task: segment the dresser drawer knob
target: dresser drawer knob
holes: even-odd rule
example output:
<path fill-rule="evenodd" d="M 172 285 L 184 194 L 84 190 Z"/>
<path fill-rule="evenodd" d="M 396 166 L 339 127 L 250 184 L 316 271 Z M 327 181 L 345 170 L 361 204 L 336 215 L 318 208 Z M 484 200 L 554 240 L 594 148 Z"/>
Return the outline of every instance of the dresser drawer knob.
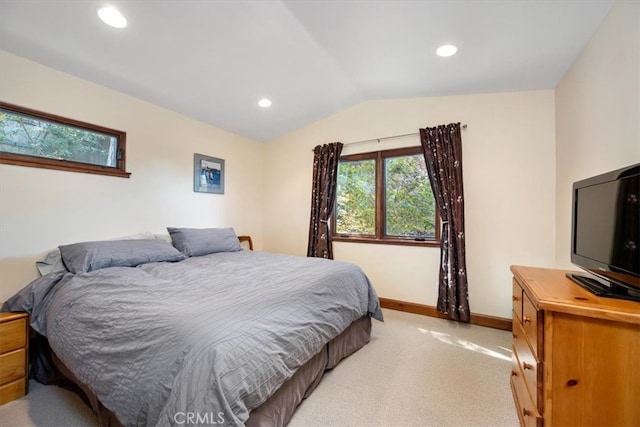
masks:
<path fill-rule="evenodd" d="M 526 316 L 525 315 L 523 319 L 524 323 L 531 323 L 532 319 L 530 317 Z"/>
<path fill-rule="evenodd" d="M 530 414 L 532 413 L 528 410 L 524 408 L 523 408 L 522 412 L 524 417 L 532 415 Z"/>
<path fill-rule="evenodd" d="M 523 369 L 526 370 L 533 370 L 533 365 L 529 364 L 525 362 L 523 362 Z"/>
<path fill-rule="evenodd" d="M 512 300 L 514 301 L 518 301 L 519 299 L 518 297 L 514 295 L 513 297 L 512 295 Z"/>
<path fill-rule="evenodd" d="M 572 387 L 577 385 L 578 384 L 578 380 L 572 379 L 567 382 L 568 387 L 569 386 Z"/>
<path fill-rule="evenodd" d="M 516 371 L 512 370 L 511 372 L 511 376 L 513 377 L 517 377 L 517 375 L 518 375 Z"/>

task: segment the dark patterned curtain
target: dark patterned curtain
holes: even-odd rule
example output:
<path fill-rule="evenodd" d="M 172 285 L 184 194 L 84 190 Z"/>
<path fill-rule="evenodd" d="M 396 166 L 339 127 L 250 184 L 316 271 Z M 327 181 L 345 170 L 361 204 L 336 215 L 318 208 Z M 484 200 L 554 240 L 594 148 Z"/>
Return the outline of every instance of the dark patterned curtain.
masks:
<path fill-rule="evenodd" d="M 333 210 L 337 181 L 338 160 L 344 144 L 338 142 L 314 147 L 314 153 L 312 195 L 309 237 L 307 257 L 320 257 L 333 259 L 332 244 L 329 229 L 329 218 Z"/>
<path fill-rule="evenodd" d="M 462 163 L 462 152 L 460 122 L 430 128 L 420 129 L 420 138 L 432 188 L 438 207 L 442 223 L 441 244 L 441 261 L 439 277 L 439 292 L 437 310 L 455 320 L 466 322 L 470 321 L 466 267 L 464 217 L 464 205 Z"/>

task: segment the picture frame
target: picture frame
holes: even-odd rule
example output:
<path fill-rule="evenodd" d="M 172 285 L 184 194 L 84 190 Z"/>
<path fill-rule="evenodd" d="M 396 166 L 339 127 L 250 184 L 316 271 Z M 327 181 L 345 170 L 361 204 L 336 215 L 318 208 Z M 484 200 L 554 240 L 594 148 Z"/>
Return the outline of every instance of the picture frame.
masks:
<path fill-rule="evenodd" d="M 218 194 L 224 194 L 225 180 L 225 161 L 226 160 L 196 153 L 194 155 L 194 191 L 198 192 Z"/>

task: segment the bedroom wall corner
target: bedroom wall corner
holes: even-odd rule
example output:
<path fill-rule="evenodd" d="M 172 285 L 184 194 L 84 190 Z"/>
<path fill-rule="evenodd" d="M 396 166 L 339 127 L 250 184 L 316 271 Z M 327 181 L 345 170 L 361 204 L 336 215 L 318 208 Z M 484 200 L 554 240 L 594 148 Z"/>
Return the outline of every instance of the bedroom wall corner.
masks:
<path fill-rule="evenodd" d="M 5 300 L 38 276 L 33 262 L 49 250 L 61 244 L 111 238 L 142 232 L 166 233 L 166 226 L 199 227 L 233 226 L 238 234 L 250 234 L 258 250 L 262 247 L 263 193 L 262 189 L 264 144 L 240 136 L 124 94 L 41 65 L 0 50 L 0 97 L 3 101 L 127 132 L 127 170 L 132 173 L 131 179 L 4 165 L 0 165 L 0 301 Z M 226 186 L 224 196 L 193 192 L 193 153 L 199 153 L 225 159 Z"/>
<path fill-rule="evenodd" d="M 555 93 L 556 117 L 556 262 L 557 267 L 576 269 L 570 262 L 572 184 L 576 181 L 640 162 L 640 1 L 618 1 L 597 31 L 557 86 Z"/>

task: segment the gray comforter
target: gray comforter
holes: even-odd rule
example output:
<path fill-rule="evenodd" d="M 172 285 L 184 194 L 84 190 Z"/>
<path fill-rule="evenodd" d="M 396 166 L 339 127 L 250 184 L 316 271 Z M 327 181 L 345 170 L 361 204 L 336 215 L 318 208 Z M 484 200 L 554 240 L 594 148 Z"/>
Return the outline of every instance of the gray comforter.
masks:
<path fill-rule="evenodd" d="M 102 403 L 126 425 L 173 425 L 186 419 L 189 413 L 205 418 L 212 424 L 243 425 L 252 410 L 261 404 L 301 366 L 356 319 L 367 314 L 382 321 L 377 295 L 364 274 L 356 265 L 316 258 L 306 258 L 247 251 L 192 257 L 177 263 L 151 263 L 132 268 L 115 267 L 82 274 L 52 273 L 35 281 L 6 303 L 2 310 L 24 310 L 32 313 L 32 327 L 47 337 L 53 350 L 80 381 L 92 388 Z"/>

